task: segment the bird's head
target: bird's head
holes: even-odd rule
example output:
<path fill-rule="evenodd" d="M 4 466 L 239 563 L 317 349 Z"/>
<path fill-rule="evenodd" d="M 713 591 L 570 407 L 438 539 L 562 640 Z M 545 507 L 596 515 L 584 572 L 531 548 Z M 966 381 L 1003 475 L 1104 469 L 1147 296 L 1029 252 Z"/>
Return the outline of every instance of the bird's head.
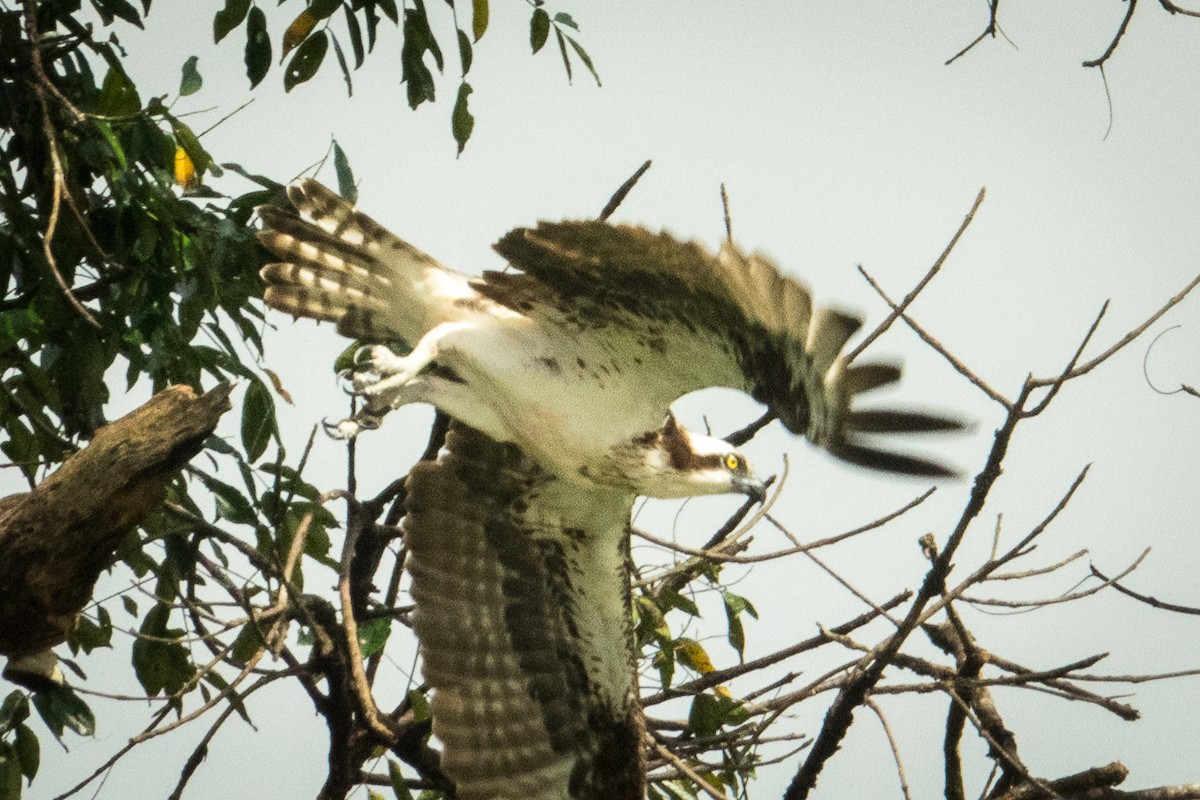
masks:
<path fill-rule="evenodd" d="M 709 494 L 742 493 L 759 502 L 765 499 L 765 485 L 754 473 L 744 455 L 729 443 L 717 438 L 688 431 L 676 421 L 673 415 L 668 416 L 663 426 L 640 437 L 634 442 L 642 469 L 634 481 L 639 494 L 652 497 L 667 498 L 688 497 Z"/>

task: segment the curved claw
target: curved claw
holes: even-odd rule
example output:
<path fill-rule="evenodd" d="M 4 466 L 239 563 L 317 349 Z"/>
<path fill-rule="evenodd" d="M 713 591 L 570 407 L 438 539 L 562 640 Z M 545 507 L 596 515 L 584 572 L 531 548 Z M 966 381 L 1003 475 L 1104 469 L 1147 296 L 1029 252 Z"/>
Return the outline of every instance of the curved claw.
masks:
<path fill-rule="evenodd" d="M 357 395 L 358 391 L 355 385 L 356 375 L 354 368 L 346 368 L 339 371 L 336 376 L 339 388 L 346 394 L 351 395 Z M 328 427 L 328 423 L 324 422 L 322 423 Z"/>
<path fill-rule="evenodd" d="M 326 418 L 320 422 L 325 433 L 329 438 L 337 440 L 343 440 L 352 438 L 356 433 L 349 433 L 343 430 L 343 425 L 347 420 L 343 420 L 335 423 Z"/>
<path fill-rule="evenodd" d="M 361 365 L 368 366 L 375 358 L 375 351 L 381 346 L 377 345 L 363 345 L 355 350 L 350 361 L 357 366 Z"/>

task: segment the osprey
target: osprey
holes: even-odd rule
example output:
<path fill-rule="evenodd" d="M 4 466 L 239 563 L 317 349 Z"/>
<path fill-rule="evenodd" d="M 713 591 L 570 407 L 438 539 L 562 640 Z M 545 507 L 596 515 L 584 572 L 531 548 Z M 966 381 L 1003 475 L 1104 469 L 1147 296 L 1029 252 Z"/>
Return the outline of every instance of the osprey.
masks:
<path fill-rule="evenodd" d="M 266 304 L 296 316 L 333 321 L 341 334 L 370 342 L 402 343 L 409 351 L 400 357 L 379 343 L 351 379 L 365 407 L 333 428 L 343 438 L 377 426 L 390 409 L 412 402 L 431 403 L 454 419 L 440 457 L 410 471 L 404 532 L 416 609 L 413 617 L 432 699 L 433 729 L 444 745 L 442 765 L 463 800 L 623 800 L 644 797 L 643 735 L 633 660 L 628 558 L 631 506 L 638 495 L 665 498 L 736 492 L 761 500 L 765 489 L 740 452 L 723 440 L 686 430 L 670 413 L 671 403 L 690 391 L 715 385 L 741 389 L 769 407 L 789 430 L 848 462 L 921 477 L 950 474 L 939 464 L 874 446 L 872 435 L 955 429 L 953 419 L 911 411 L 850 408 L 856 395 L 899 380 L 900 369 L 891 363 L 848 364 L 840 352 L 862 320 L 839 310 L 813 307 L 809 291 L 758 254 L 746 256 L 728 242 L 717 254 L 662 233 L 596 221 L 546 223 L 509 232 L 494 247 L 518 271 L 460 275 L 397 237 L 314 180 L 303 180 L 287 189 L 292 208 L 261 207 L 261 242 L 282 260 L 263 268 Z"/>

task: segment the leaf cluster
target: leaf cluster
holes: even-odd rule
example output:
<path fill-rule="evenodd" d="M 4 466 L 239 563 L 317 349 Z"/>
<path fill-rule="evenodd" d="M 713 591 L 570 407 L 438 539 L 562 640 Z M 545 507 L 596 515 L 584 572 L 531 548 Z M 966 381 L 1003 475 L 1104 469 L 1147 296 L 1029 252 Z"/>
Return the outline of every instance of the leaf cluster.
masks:
<path fill-rule="evenodd" d="M 445 0 L 450 13 L 448 20 L 432 19 L 424 0 L 398 6 L 395 0 L 311 0 L 286 26 L 274 47 L 266 14 L 249 0 L 227 0 L 214 17 L 213 34 L 218 43 L 242 26 L 245 34 L 244 64 L 252 88 L 265 78 L 277 54 L 283 66 L 283 84 L 287 92 L 312 79 L 319 71 L 331 49 L 350 96 L 354 93 L 352 72 L 361 68 L 379 40 L 381 25 L 388 24 L 400 32 L 401 79 L 411 109 L 436 100 L 438 77 L 446 72 L 446 58 L 436 29 L 449 21 L 460 73 L 451 120 L 451 133 L 461 154 L 474 129 L 474 118 L 468 107 L 473 88 L 466 78 L 474 62 L 474 49 L 489 27 L 490 13 L 489 0 L 470 0 L 469 19 L 460 21 L 456 0 Z M 579 26 L 569 14 L 560 12 L 551 17 L 543 7 L 545 0 L 534 0 L 531 21 L 531 45 L 536 54 L 546 42 L 553 27 L 569 81 L 572 76 L 571 53 L 583 63 L 599 84 L 599 78 L 590 56 L 570 30 L 578 34 Z"/>

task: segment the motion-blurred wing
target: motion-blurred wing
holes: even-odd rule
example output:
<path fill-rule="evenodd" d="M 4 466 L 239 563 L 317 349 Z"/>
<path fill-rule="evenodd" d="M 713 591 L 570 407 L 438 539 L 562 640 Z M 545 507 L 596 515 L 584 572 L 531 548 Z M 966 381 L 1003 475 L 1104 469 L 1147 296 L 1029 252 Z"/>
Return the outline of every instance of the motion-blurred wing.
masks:
<path fill-rule="evenodd" d="M 682 352 L 677 383 L 658 375 L 649 390 L 661 391 L 664 407 L 689 391 L 715 384 L 742 389 L 770 407 L 789 430 L 842 458 L 865 467 L 916 475 L 947 475 L 951 472 L 939 464 L 872 446 L 873 435 L 961 429 L 960 421 L 934 414 L 894 409 L 857 410 L 850 407 L 856 395 L 899 381 L 900 367 L 889 363 L 847 364 L 840 351 L 863 323 L 859 317 L 831 308 L 814 308 L 809 290 L 759 254 L 747 256 L 728 243 L 715 256 L 697 243 L 684 243 L 665 233 L 595 221 L 553 223 L 541 222 L 535 229 L 519 228 L 502 237 L 495 249 L 522 273 L 487 273 L 472 286 L 498 302 L 519 306 L 532 301 L 574 305 L 603 336 L 603 323 L 629 324 L 630 319 L 648 320 L 647 330 L 657 330 L 660 346 Z"/>

